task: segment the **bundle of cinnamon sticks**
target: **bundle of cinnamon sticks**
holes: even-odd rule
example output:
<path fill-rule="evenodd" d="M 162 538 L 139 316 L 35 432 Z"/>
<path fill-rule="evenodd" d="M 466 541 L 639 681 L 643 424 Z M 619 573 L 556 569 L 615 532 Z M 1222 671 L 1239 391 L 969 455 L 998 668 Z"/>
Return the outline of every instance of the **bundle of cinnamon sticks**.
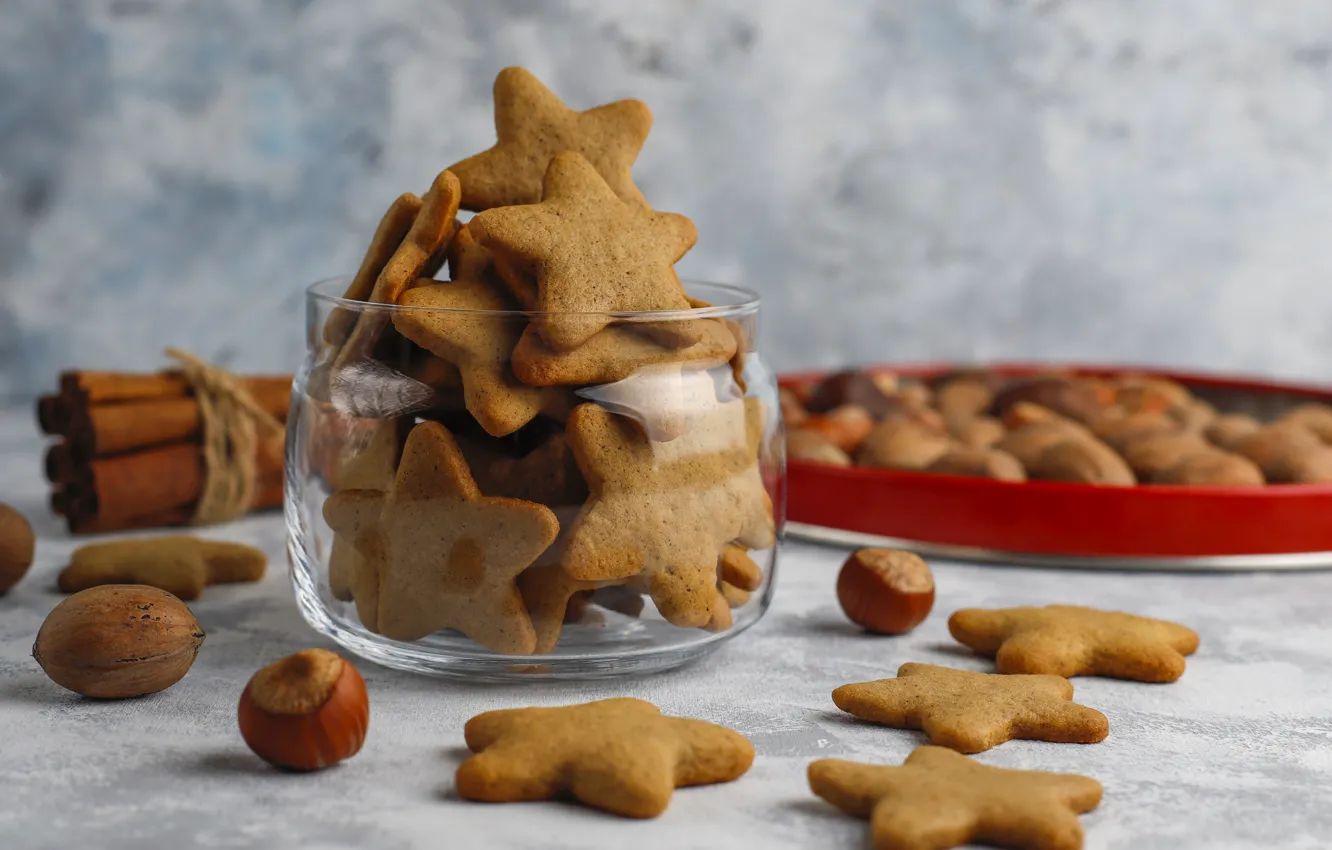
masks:
<path fill-rule="evenodd" d="M 204 488 L 205 472 L 201 443 L 201 410 L 187 381 L 178 372 L 132 373 L 78 371 L 61 374 L 58 393 L 41 397 L 37 404 L 37 420 L 43 433 L 63 438 L 49 447 L 45 457 L 45 474 L 52 484 L 51 509 L 66 518 L 71 534 L 84 534 L 186 524 Z M 251 510 L 279 507 L 282 500 L 282 456 L 277 449 L 261 447 L 255 457 L 256 476 Z M 292 376 L 241 377 L 257 405 L 281 421 L 287 418 Z"/>

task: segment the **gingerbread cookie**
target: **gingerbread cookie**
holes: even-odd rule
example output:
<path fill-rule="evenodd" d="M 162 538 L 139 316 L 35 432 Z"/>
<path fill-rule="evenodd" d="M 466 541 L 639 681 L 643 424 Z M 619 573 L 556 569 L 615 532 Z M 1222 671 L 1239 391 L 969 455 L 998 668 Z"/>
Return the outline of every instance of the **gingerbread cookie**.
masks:
<path fill-rule="evenodd" d="M 387 491 L 392 484 L 406 435 L 412 424 L 410 416 L 377 422 L 363 446 L 340 463 L 337 478 L 337 488 Z M 362 623 L 372 631 L 376 629 L 378 601 L 378 577 L 373 571 L 375 566 L 365 558 L 346 537 L 335 534 L 329 556 L 329 576 L 330 590 L 334 597 L 343 601 L 354 600 Z"/>
<path fill-rule="evenodd" d="M 1052 674 L 1060 676 L 1095 675 L 1149 682 L 1173 682 L 1183 674 L 1186 664 L 1184 656 L 1195 652 L 1200 639 L 1194 631 L 1174 623 L 1122 613 L 1077 606 L 1052 605 L 1044 607 L 1024 607 L 1005 609 L 965 609 L 952 614 L 947 625 L 954 638 L 980 653 L 994 657 L 1000 673 Z"/>
<path fill-rule="evenodd" d="M 405 193 L 396 199 L 381 219 L 356 274 L 342 297 L 347 300 L 364 301 L 368 300 L 379 275 L 397 250 L 416 219 L 422 205 L 422 199 L 411 193 Z M 339 306 L 331 312 L 324 329 L 324 342 L 336 347 L 344 342 L 356 321 L 357 313 Z"/>
<path fill-rule="evenodd" d="M 618 101 L 581 112 L 570 109 L 531 73 L 515 66 L 501 70 L 494 83 L 494 106 L 497 143 L 491 148 L 449 167 L 463 181 L 462 207 L 476 211 L 519 204 L 533 204 L 541 201 L 542 179 L 553 156 L 563 151 L 575 151 L 586 158 L 620 199 L 644 207 L 647 202 L 631 181 L 631 168 L 652 126 L 651 110 L 639 100 Z"/>
<path fill-rule="evenodd" d="M 564 435 L 556 432 L 539 446 L 521 457 L 511 457 L 477 440 L 458 440 L 478 485 L 484 494 L 525 500 L 551 506 L 579 506 L 587 499 L 588 490 Z"/>
<path fill-rule="evenodd" d="M 1108 719 L 1098 711 L 1072 702 L 1073 687 L 1065 678 L 1049 675 L 1002 675 L 960 670 L 927 664 L 905 663 L 898 669 L 897 678 L 841 686 L 832 692 L 833 701 L 840 709 L 862 719 L 901 729 L 922 729 L 933 743 L 967 753 L 981 752 L 1014 738 L 1066 743 L 1096 743 L 1108 736 Z"/>
<path fill-rule="evenodd" d="M 722 580 L 719 584 L 719 589 L 728 606 L 733 609 L 741 607 L 748 603 L 752 595 L 751 591 L 741 589 Z"/>
<path fill-rule="evenodd" d="M 541 203 L 492 209 L 478 214 L 468 225 L 479 242 L 497 254 L 531 265 L 537 273 L 537 307 L 543 314 L 532 320 L 545 342 L 560 353 L 574 350 L 612 322 L 608 312 L 674 310 L 689 310 L 685 294 L 673 267 L 698 238 L 694 224 L 684 216 L 655 212 L 645 207 L 620 201 L 586 158 L 568 150 L 555 155 L 546 172 Z M 697 341 L 692 322 L 659 322 L 653 329 L 669 344 L 688 344 Z"/>
<path fill-rule="evenodd" d="M 1103 795 L 1101 783 L 1082 775 L 992 768 L 943 747 L 922 746 L 913 751 L 901 766 L 883 766 L 831 759 L 815 761 L 809 765 L 808 778 L 813 793 L 852 816 L 870 819 L 873 845 L 880 850 L 943 850 L 973 843 L 1037 850 L 1079 850 L 1083 845 L 1083 832 L 1076 816 L 1097 808 Z"/>
<path fill-rule="evenodd" d="M 729 542 L 722 550 L 718 566 L 718 575 L 722 581 L 735 588 L 745 591 L 756 591 L 762 584 L 763 574 L 759 565 L 750 558 L 745 547 Z"/>
<path fill-rule="evenodd" d="M 420 209 L 407 233 L 378 274 L 367 300 L 372 303 L 395 304 L 403 293 L 425 273 L 436 257 L 443 256 L 456 225 L 456 215 L 461 192 L 457 177 L 445 170 L 439 174 L 423 199 Z M 360 314 L 342 349 L 334 360 L 334 370 L 370 356 L 389 318 L 382 313 L 365 312 Z"/>
<path fill-rule="evenodd" d="M 518 577 L 518 586 L 536 634 L 535 653 L 546 654 L 554 650 L 561 634 L 563 624 L 577 618 L 570 613 L 585 608 L 592 590 L 623 584 L 623 580 L 607 582 L 580 581 L 569 576 L 557 562 L 530 567 Z"/>
<path fill-rule="evenodd" d="M 542 394 L 539 389 L 525 385 L 514 376 L 508 362 L 522 327 L 519 316 L 503 314 L 517 308 L 492 282 L 480 277 L 443 283 L 427 283 L 404 292 L 399 302 L 400 306 L 427 309 L 398 311 L 393 316 L 394 327 L 406 338 L 457 366 L 461 374 L 466 407 L 487 432 L 497 437 L 512 433 L 535 418 L 542 405 Z"/>
<path fill-rule="evenodd" d="M 627 380 L 642 370 L 686 363 L 692 368 L 702 369 L 728 362 L 736 350 L 734 338 L 719 320 L 696 320 L 688 323 L 697 335 L 697 341 L 679 348 L 663 344 L 622 325 L 608 327 L 594 335 L 585 343 L 571 352 L 561 353 L 546 343 L 534 326 L 529 326 L 523 333 L 512 355 L 514 372 L 523 382 L 533 386 L 607 384 Z"/>
<path fill-rule="evenodd" d="M 771 503 L 759 472 L 757 457 L 762 428 L 757 399 L 721 405 L 723 414 L 738 414 L 740 434 L 729 433 L 725 427 L 699 428 L 671 443 L 651 443 L 634 423 L 592 404 L 578 406 L 568 418 L 567 437 L 592 495 L 570 529 L 563 565 L 573 578 L 595 581 L 639 577 L 665 620 L 682 627 L 704 627 L 712 617 L 717 593 L 717 562 L 723 546 L 734 541 L 757 549 L 774 543 Z"/>
<path fill-rule="evenodd" d="M 415 640 L 442 629 L 455 628 L 495 652 L 526 655 L 535 647 L 535 634 L 514 580 L 548 548 L 560 532 L 556 518 L 549 508 L 529 502 L 481 495 L 450 432 L 439 423 L 423 422 L 410 431 L 393 484 L 387 493 L 369 490 L 342 490 L 324 502 L 324 517 L 335 533 L 349 538 L 365 558 L 375 561 L 379 578 L 378 633 L 395 640 Z"/>
<path fill-rule="evenodd" d="M 528 708 L 491 711 L 468 720 L 464 732 L 467 746 L 476 754 L 461 763 L 454 780 L 460 797 L 489 802 L 519 802 L 551 799 L 567 793 L 583 803 L 624 817 L 647 818 L 658 816 L 667 808 L 674 788 L 732 781 L 744 774 L 753 762 L 754 748 L 740 733 L 702 720 L 664 716 L 656 706 L 643 700 L 622 698 L 554 708 Z"/>
<path fill-rule="evenodd" d="M 207 540 L 189 535 L 173 535 L 150 538 L 138 538 L 83 545 L 74 551 L 69 564 L 58 576 L 58 586 L 62 592 L 71 593 L 106 584 L 137 584 L 159 588 L 185 600 L 197 599 L 206 586 L 214 584 L 259 581 L 266 571 L 267 558 L 263 551 L 244 544 Z"/>

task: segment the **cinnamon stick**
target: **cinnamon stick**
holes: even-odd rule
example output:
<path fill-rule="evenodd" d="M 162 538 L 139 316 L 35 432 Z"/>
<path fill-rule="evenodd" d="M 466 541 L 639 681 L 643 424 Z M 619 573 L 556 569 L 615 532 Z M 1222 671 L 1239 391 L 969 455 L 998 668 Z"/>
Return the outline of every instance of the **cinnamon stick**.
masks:
<path fill-rule="evenodd" d="M 182 442 L 111 457 L 94 459 L 86 468 L 87 472 L 66 483 L 63 492 L 63 507 L 72 529 L 79 524 L 87 525 L 94 516 L 100 528 L 110 528 L 139 517 L 161 513 L 174 508 L 191 508 L 202 494 L 204 477 L 202 449 L 196 443 Z M 282 499 L 282 459 L 279 453 L 261 449 L 256 456 L 256 484 L 252 508 L 267 508 L 279 505 Z"/>
<path fill-rule="evenodd" d="M 180 397 L 190 394 L 190 385 L 180 373 L 171 371 L 152 373 L 130 373 L 91 371 L 64 372 L 60 377 L 61 396 L 80 399 L 89 404 L 100 404 L 158 398 Z M 253 376 L 240 379 L 252 393 L 274 391 L 290 393 L 291 376 Z"/>
<path fill-rule="evenodd" d="M 70 533 L 80 535 L 184 525 L 188 523 L 191 517 L 191 510 L 186 507 L 177 507 L 151 514 L 128 518 L 120 518 L 95 515 L 83 517 L 70 517 L 67 521 Z"/>
<path fill-rule="evenodd" d="M 39 428 L 43 434 L 52 435 L 61 434 L 67 422 L 61 421 L 62 408 L 60 395 L 43 395 L 37 400 L 36 412 Z"/>
<path fill-rule="evenodd" d="M 114 454 L 148 447 L 198 438 L 202 421 L 198 402 L 192 397 L 143 400 L 123 403 L 92 405 L 80 411 L 73 419 L 68 430 L 72 450 L 76 458 L 86 462 L 95 456 Z M 280 420 L 286 420 L 290 399 L 290 385 L 266 382 L 254 385 L 252 395 L 257 405 Z"/>
<path fill-rule="evenodd" d="M 75 460 L 69 444 L 63 441 L 49 445 L 44 458 L 44 471 L 48 481 L 52 483 L 62 483 L 74 481 L 81 475 L 79 471 L 80 465 Z"/>

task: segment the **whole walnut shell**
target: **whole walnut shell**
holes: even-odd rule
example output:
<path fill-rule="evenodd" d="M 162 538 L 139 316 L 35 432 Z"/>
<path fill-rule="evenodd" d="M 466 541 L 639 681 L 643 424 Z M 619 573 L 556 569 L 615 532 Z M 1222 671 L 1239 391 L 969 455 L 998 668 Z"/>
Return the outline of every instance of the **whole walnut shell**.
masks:
<path fill-rule="evenodd" d="M 144 585 L 103 585 L 73 594 L 57 605 L 43 622 L 34 645 L 33 656 L 53 682 L 88 697 L 114 699 L 138 696 L 164 690 L 183 678 L 193 664 L 205 635 L 190 610 L 173 594 Z"/>

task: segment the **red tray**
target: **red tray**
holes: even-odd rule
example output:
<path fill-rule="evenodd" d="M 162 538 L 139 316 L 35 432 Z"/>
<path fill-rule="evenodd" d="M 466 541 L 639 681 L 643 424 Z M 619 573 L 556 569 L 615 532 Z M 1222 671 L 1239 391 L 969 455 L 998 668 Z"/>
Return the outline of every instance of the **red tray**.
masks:
<path fill-rule="evenodd" d="M 1060 566 L 1154 569 L 1287 569 L 1332 567 L 1332 485 L 1282 485 L 1259 488 L 1193 487 L 1102 487 L 1054 482 L 1011 482 L 867 468 L 841 468 L 798 460 L 789 462 L 787 487 L 789 532 L 798 537 L 852 545 L 887 543 L 943 557 Z M 1099 376 L 1128 372 L 1171 378 L 1231 409 L 1237 401 L 1250 410 L 1312 400 L 1332 403 L 1332 389 L 1239 378 L 1127 367 L 1060 366 L 1064 370 Z M 955 365 L 885 366 L 864 368 L 926 379 L 952 371 Z M 1050 369 L 1052 364 L 1005 364 L 988 367 L 1003 374 L 1022 375 Z M 820 372 L 782 375 L 783 386 L 820 379 Z"/>

